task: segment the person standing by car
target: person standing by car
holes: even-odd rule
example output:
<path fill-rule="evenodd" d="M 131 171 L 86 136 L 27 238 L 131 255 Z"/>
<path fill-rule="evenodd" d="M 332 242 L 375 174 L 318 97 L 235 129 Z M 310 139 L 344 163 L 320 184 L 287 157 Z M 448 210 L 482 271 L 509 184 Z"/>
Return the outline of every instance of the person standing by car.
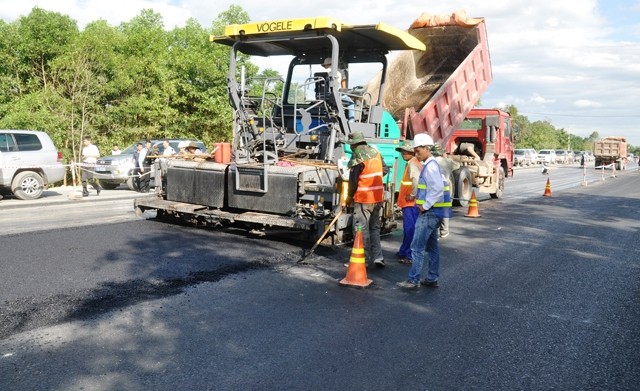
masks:
<path fill-rule="evenodd" d="M 148 151 L 144 147 L 142 143 L 137 143 L 136 150 L 133 155 L 134 171 L 134 175 L 137 175 L 135 180 L 137 191 L 142 192 L 149 192 L 149 180 L 150 171 L 149 166 L 146 165 L 147 161 L 147 155 Z"/>
<path fill-rule="evenodd" d="M 94 176 L 96 162 L 100 155 L 98 148 L 93 144 L 90 136 L 84 136 L 83 141 L 82 156 L 82 160 L 86 165 L 82 167 L 82 173 L 81 178 L 83 190 L 81 195 L 84 197 L 89 197 L 87 182 L 89 182 L 99 195 L 102 189 L 99 183 L 95 181 Z"/>
<path fill-rule="evenodd" d="M 396 284 L 401 288 L 418 288 L 420 284 L 430 287 L 438 287 L 440 257 L 438 241 L 438 227 L 443 217 L 451 217 L 451 197 L 449 192 L 445 191 L 442 172 L 437 162 L 431 155 L 431 148 L 434 144 L 433 140 L 428 134 L 419 134 L 414 137 L 414 150 L 416 157 L 424 164 L 420 176 L 416 204 L 420 212 L 415 229 L 414 237 L 411 245 L 412 261 L 412 266 L 409 272 L 407 280 Z M 425 249 L 429 256 L 427 277 L 422 281 L 420 279 L 424 262 Z"/>
<path fill-rule="evenodd" d="M 116 156 L 116 155 L 120 155 L 122 151 L 119 148 L 118 144 L 114 144 L 112 149 L 111 151 L 111 155 Z"/>
<path fill-rule="evenodd" d="M 415 205 L 415 200 L 419 178 L 422 167 L 422 163 L 414 156 L 413 141 L 409 140 L 404 140 L 403 144 L 395 150 L 401 153 L 401 157 L 407 162 L 401 182 L 398 194 L 397 205 L 402 209 L 403 223 L 403 240 L 397 254 L 400 263 L 407 264 L 411 264 L 411 243 L 413 239 L 415 227 L 415 223 L 418 217 L 418 210 Z"/>
<path fill-rule="evenodd" d="M 161 178 L 162 189 L 166 189 L 166 176 L 168 168 L 168 163 L 167 158 L 173 156 L 176 152 L 170 144 L 169 140 L 165 139 L 163 142 L 163 149 L 162 156 L 164 157 L 159 159 L 160 166 Z"/>

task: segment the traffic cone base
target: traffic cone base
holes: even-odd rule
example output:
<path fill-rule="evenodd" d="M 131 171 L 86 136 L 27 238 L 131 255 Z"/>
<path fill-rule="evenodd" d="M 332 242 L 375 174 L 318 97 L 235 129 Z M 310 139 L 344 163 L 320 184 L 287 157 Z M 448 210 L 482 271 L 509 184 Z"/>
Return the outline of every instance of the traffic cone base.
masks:
<path fill-rule="evenodd" d="M 551 197 L 552 195 L 550 181 L 550 180 L 548 177 L 545 188 L 543 195 L 543 196 L 547 197 Z"/>
<path fill-rule="evenodd" d="M 465 217 L 475 217 L 473 218 L 481 217 L 478 210 L 478 203 L 476 198 L 475 191 L 472 191 L 472 193 L 471 197 L 469 201 L 469 206 L 468 211 Z"/>
<path fill-rule="evenodd" d="M 374 282 L 367 278 L 365 260 L 365 254 L 363 244 L 362 230 L 357 230 L 354 242 L 347 272 L 345 278 L 339 281 L 340 285 L 345 286 L 368 287 Z"/>

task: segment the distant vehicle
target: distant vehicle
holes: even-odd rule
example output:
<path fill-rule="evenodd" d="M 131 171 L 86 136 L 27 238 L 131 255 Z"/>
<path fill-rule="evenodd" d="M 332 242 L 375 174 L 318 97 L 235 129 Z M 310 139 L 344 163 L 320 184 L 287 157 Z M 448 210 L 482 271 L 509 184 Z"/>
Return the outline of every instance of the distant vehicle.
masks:
<path fill-rule="evenodd" d="M 591 162 L 595 159 L 593 154 L 592 151 L 582 151 L 583 154 L 584 152 L 585 158 L 585 162 Z"/>
<path fill-rule="evenodd" d="M 539 151 L 538 150 L 538 155 L 543 157 L 542 162 L 546 164 L 556 164 L 556 154 L 555 150 L 547 149 L 543 149 Z"/>
<path fill-rule="evenodd" d="M 626 168 L 627 160 L 627 145 L 626 138 L 622 137 L 616 137 L 610 136 L 594 142 L 595 167 L 612 165 L 614 163 L 617 170 L 622 170 Z"/>
<path fill-rule="evenodd" d="M 521 167 L 533 165 L 537 164 L 538 156 L 534 149 L 514 149 L 514 166 L 516 165 Z"/>
<path fill-rule="evenodd" d="M 567 158 L 567 163 L 569 164 L 573 164 L 577 159 L 579 162 L 579 155 L 577 155 L 573 152 L 575 151 L 567 150 L 566 152 Z"/>
<path fill-rule="evenodd" d="M 532 162 L 533 165 L 538 164 L 540 163 L 538 153 L 534 150 L 536 149 L 527 149 L 529 152 Z"/>
<path fill-rule="evenodd" d="M 577 162 L 579 162 L 583 153 L 583 151 L 573 150 L 575 151 L 572 151 L 574 157 L 574 161 Z M 585 159 L 586 161 L 586 158 Z"/>
<path fill-rule="evenodd" d="M 573 163 L 572 159 L 572 157 L 570 162 L 570 157 L 567 150 L 555 150 L 556 159 L 556 163 L 561 164 Z"/>
<path fill-rule="evenodd" d="M 40 198 L 44 190 L 51 184 L 62 181 L 65 175 L 65 169 L 62 155 L 56 148 L 51 139 L 45 132 L 25 130 L 0 130 L 0 193 L 12 194 L 19 199 L 27 200 Z"/>
<path fill-rule="evenodd" d="M 110 155 L 99 158 L 96 165 L 95 177 L 99 179 L 102 186 L 107 189 L 116 189 L 120 184 L 125 183 L 130 190 L 135 190 L 135 184 L 132 176 L 134 168 L 133 156 L 138 141 L 125 149 L 118 155 Z M 179 145 L 185 145 L 192 141 L 195 142 L 199 150 L 205 154 L 206 148 L 202 141 L 190 139 L 169 139 L 169 143 L 176 152 L 179 153 Z M 151 140 L 153 150 L 157 150 L 157 153 L 161 155 L 164 151 L 163 140 Z M 152 174 L 151 181 L 154 187 L 154 178 Z M 144 144 L 145 140 L 140 141 Z"/>
<path fill-rule="evenodd" d="M 514 166 L 520 166 L 518 167 L 528 166 L 532 164 L 530 156 L 527 152 L 529 151 L 525 149 L 514 149 Z"/>

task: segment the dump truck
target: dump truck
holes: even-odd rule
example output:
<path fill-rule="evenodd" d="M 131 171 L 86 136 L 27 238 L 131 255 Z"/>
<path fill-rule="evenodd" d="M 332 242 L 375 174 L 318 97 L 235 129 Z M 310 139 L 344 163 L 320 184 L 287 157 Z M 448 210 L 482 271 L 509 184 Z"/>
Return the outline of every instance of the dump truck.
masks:
<path fill-rule="evenodd" d="M 345 203 L 348 187 L 348 162 L 351 150 L 344 143 L 352 132 L 361 131 L 369 143 L 378 149 L 390 170 L 385 176 L 385 202 L 382 215 L 383 231 L 395 228 L 394 194 L 402 175 L 402 161 L 395 149 L 403 139 L 397 113 L 387 109 L 384 99 L 387 80 L 399 81 L 391 74 L 401 72 L 388 64 L 386 55 L 391 51 L 407 52 L 414 67 L 410 73 L 422 77 L 431 63 L 437 47 L 455 48 L 456 55 L 466 51 L 468 56 L 475 56 L 476 46 L 487 47 L 483 20 L 472 26 L 445 26 L 412 28 L 407 32 L 383 23 L 368 25 L 349 25 L 335 18 L 321 17 L 227 25 L 222 36 L 211 37 L 212 42 L 229 46 L 231 50 L 227 83 L 230 103 L 234 111 L 234 123 L 230 162 L 217 159 L 169 160 L 166 172 L 166 187 L 160 197 L 136 199 L 134 205 L 138 214 L 155 209 L 159 219 L 187 221 L 212 226 L 238 226 L 257 232 L 272 230 L 298 231 L 311 240 L 328 233 L 332 240 L 339 243 L 351 239 L 351 214 Z M 413 86 L 423 92 L 425 83 L 436 90 L 436 94 L 417 93 L 426 103 L 436 100 L 435 107 L 449 106 L 442 140 L 460 124 L 490 80 L 488 53 L 485 49 L 482 64 L 472 64 L 479 72 L 472 74 L 456 72 L 457 65 L 447 69 L 439 68 L 437 78 Z M 239 63 L 240 54 L 255 56 L 290 56 L 291 60 L 285 78 L 248 79 Z M 464 76 L 467 83 L 479 86 L 476 94 L 463 93 L 455 96 L 447 92 Z M 340 73 L 348 73 L 348 81 L 377 79 L 376 82 L 344 89 L 340 79 Z M 328 70 L 321 66 L 328 57 L 335 66 Z M 403 98 L 417 96 L 410 91 L 402 90 Z M 366 70 L 372 70 L 371 77 L 361 76 Z"/>
<path fill-rule="evenodd" d="M 627 143 L 625 137 L 610 136 L 594 142 L 594 147 L 595 167 L 600 168 L 604 166 L 614 165 L 615 169 L 620 170 L 626 169 L 627 161 Z"/>
<path fill-rule="evenodd" d="M 444 149 L 457 168 L 452 174 L 450 180 L 453 185 L 454 202 L 466 207 L 475 187 L 479 193 L 489 194 L 491 198 L 499 198 L 503 195 L 505 184 L 505 178 L 513 176 L 514 147 L 513 138 L 513 129 L 510 114 L 498 109 L 472 109 L 459 127 L 453 133 L 446 143 Z"/>
<path fill-rule="evenodd" d="M 417 19 L 409 33 L 422 41 L 430 43 L 428 56 L 423 56 L 416 61 L 409 53 L 401 53 L 390 67 L 388 86 L 383 97 L 383 106 L 397 118 L 403 137 L 410 138 L 417 133 L 427 133 L 446 151 L 451 162 L 445 166 L 456 168 L 449 175 L 455 204 L 466 206 L 474 188 L 480 193 L 487 193 L 493 198 L 500 198 L 504 192 L 505 178 L 513 175 L 513 127 L 509 113 L 495 109 L 480 109 L 474 107 L 492 79 L 489 51 L 484 20 L 480 18 L 465 18 L 454 12 L 447 24 L 421 29 Z M 413 73 L 401 71 L 413 68 L 420 70 Z M 378 80 L 374 80 L 371 88 L 375 89 Z"/>

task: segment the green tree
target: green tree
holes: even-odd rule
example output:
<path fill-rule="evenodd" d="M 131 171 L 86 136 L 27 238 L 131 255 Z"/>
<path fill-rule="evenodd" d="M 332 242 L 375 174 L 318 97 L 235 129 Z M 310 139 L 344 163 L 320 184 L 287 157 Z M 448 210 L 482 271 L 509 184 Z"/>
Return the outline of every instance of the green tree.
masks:
<path fill-rule="evenodd" d="M 250 20 L 248 13 L 241 7 L 236 5 L 231 5 L 227 10 L 222 12 L 218 14 L 217 18 L 212 22 L 211 29 L 211 33 L 214 35 L 223 35 L 225 26 L 232 24 L 241 24 L 248 23 Z"/>
<path fill-rule="evenodd" d="M 119 126 L 132 134 L 137 134 L 139 138 L 161 138 L 174 117 L 178 115 L 168 104 L 170 94 L 169 73 L 166 65 L 168 61 L 168 39 L 169 35 L 164 29 L 161 15 L 150 10 L 146 9 L 130 21 L 121 24 L 119 30 L 123 35 L 123 41 L 116 49 L 122 56 L 121 67 L 118 71 L 123 75 L 118 86 L 121 90 L 116 91 L 114 104 L 109 109 L 109 114 Z"/>
<path fill-rule="evenodd" d="M 35 7 L 28 16 L 19 18 L 17 33 L 19 38 L 15 49 L 17 58 L 22 64 L 19 76 L 23 84 L 33 89 L 46 88 L 48 82 L 51 63 L 54 59 L 67 51 L 69 46 L 74 40 L 79 32 L 76 22 L 67 16 Z"/>
<path fill-rule="evenodd" d="M 214 142 L 229 139 L 232 119 L 232 113 L 228 102 L 226 80 L 229 49 L 220 45 L 213 45 L 208 42 L 208 32 L 193 19 L 186 22 L 185 28 L 176 28 L 171 33 L 170 55 L 167 66 L 170 73 L 170 87 L 171 93 L 169 103 L 170 107 L 178 113 L 170 127 L 171 134 L 182 137 L 193 137 L 201 139 L 209 145 Z"/>

